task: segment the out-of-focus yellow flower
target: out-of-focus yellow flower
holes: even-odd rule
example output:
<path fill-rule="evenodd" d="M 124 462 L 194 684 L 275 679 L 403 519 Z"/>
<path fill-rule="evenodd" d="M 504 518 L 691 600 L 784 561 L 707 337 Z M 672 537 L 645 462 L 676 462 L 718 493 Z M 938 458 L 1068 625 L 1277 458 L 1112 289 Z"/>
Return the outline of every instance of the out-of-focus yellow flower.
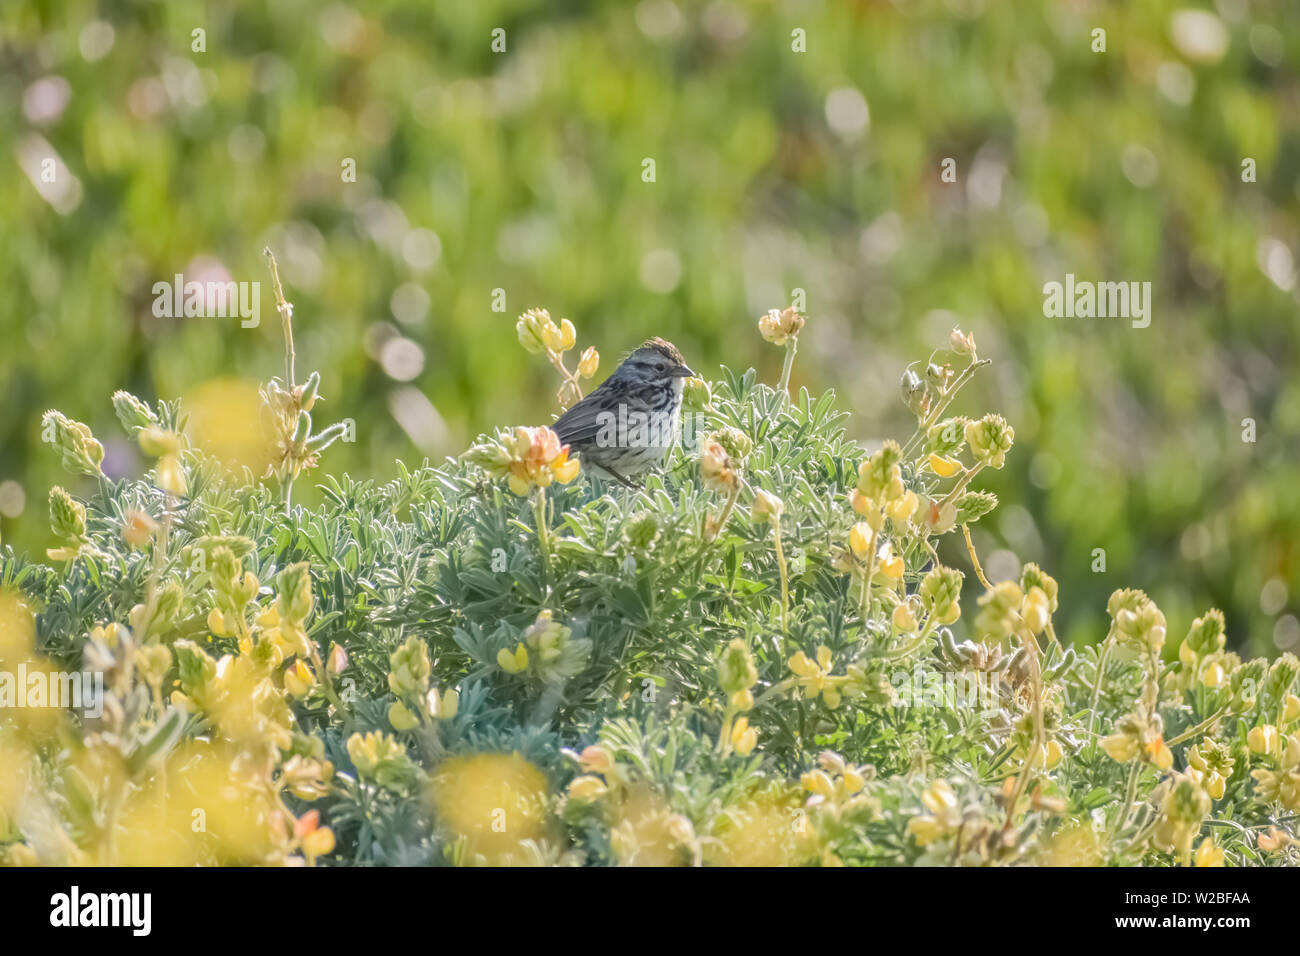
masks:
<path fill-rule="evenodd" d="M 919 506 L 919 498 L 914 491 L 908 490 L 898 499 L 886 505 L 885 512 L 891 519 L 901 525 L 907 523 Z"/>
<path fill-rule="evenodd" d="M 437 688 L 431 688 L 426 697 L 426 705 L 431 716 L 441 720 L 451 720 L 457 715 L 459 703 L 459 692 L 454 689 L 449 689 L 440 694 Z"/>
<path fill-rule="evenodd" d="M 1152 764 L 1162 771 L 1167 771 L 1173 766 L 1173 753 L 1165 743 L 1162 737 L 1157 737 L 1147 745 L 1147 752 Z"/>
<path fill-rule="evenodd" d="M 1287 694 L 1284 700 L 1281 718 L 1282 724 L 1288 724 L 1300 717 L 1300 696 L 1293 694 Z"/>
<path fill-rule="evenodd" d="M 752 691 L 747 689 L 734 692 L 728 698 L 729 706 L 740 712 L 747 712 L 753 708 L 755 701 Z"/>
<path fill-rule="evenodd" d="M 125 511 L 123 525 L 123 538 L 126 544 L 133 550 L 141 550 L 151 541 L 157 528 L 157 523 L 146 513 L 138 509 L 130 508 Z"/>
<path fill-rule="evenodd" d="M 929 814 L 920 815 L 909 820 L 907 831 L 920 846 L 926 846 L 961 826 L 962 818 L 959 800 L 949 783 L 941 778 L 932 782 L 922 793 L 921 800 Z"/>
<path fill-rule="evenodd" d="M 515 646 L 513 653 L 504 649 L 499 650 L 496 658 L 499 666 L 508 673 L 513 674 L 521 673 L 527 669 L 529 662 L 528 650 L 522 642 Z"/>
<path fill-rule="evenodd" d="M 550 793 L 545 773 L 518 753 L 477 753 L 453 757 L 440 764 L 430 784 L 431 800 L 439 825 L 464 841 L 468 852 L 489 864 L 513 862 L 515 853 L 526 840 L 539 841 L 545 839 L 550 829 L 549 799 Z"/>
<path fill-rule="evenodd" d="M 306 856 L 310 859 L 330 854 L 335 849 L 335 837 L 330 827 L 320 827 L 307 834 L 302 840 L 301 847 Z"/>
<path fill-rule="evenodd" d="M 781 518 L 784 508 L 782 499 L 760 488 L 755 494 L 751 515 L 754 521 L 773 523 Z"/>
<path fill-rule="evenodd" d="M 1248 733 L 1247 738 L 1248 746 L 1251 752 L 1262 755 L 1272 753 L 1277 744 L 1278 735 L 1277 728 L 1272 724 L 1253 727 Z"/>
<path fill-rule="evenodd" d="M 1257 838 L 1257 844 L 1260 850 L 1267 852 L 1273 852 L 1294 842 L 1290 836 L 1275 826 L 1270 826 L 1266 833 L 1260 833 Z"/>
<path fill-rule="evenodd" d="M 602 798 L 608 793 L 608 788 L 604 781 L 593 775 L 580 775 L 571 781 L 568 788 L 568 793 L 570 797 L 581 802 L 593 802 Z"/>
<path fill-rule="evenodd" d="M 1194 867 L 1223 867 L 1225 863 L 1224 850 L 1215 844 L 1211 838 L 1205 838 L 1198 846 L 1194 855 Z"/>
<path fill-rule="evenodd" d="M 726 806 L 713 825 L 712 839 L 701 841 L 706 865 L 754 867 L 793 866 L 814 858 L 819 854 L 815 830 L 807 819 L 808 813 L 797 805 L 798 794 L 782 790 L 763 792 Z"/>
<path fill-rule="evenodd" d="M 928 459 L 931 470 L 940 477 L 950 477 L 962 469 L 962 465 L 957 459 L 932 453 Z"/>
<path fill-rule="evenodd" d="M 1117 733 L 1104 737 L 1100 742 L 1103 749 L 1114 761 L 1121 763 L 1127 763 L 1133 760 L 1138 756 L 1139 748 L 1139 741 L 1128 734 Z"/>
<path fill-rule="evenodd" d="M 578 365 L 578 374 L 583 378 L 589 378 L 593 377 L 598 368 L 599 362 L 599 354 L 595 347 L 589 346 L 582 353 Z"/>
<path fill-rule="evenodd" d="M 814 769 L 801 775 L 801 786 L 805 790 L 823 797 L 830 800 L 834 795 L 834 786 L 832 778 L 824 769 Z"/>
<path fill-rule="evenodd" d="M 740 756 L 747 756 L 756 748 L 758 737 L 758 732 L 756 728 L 751 727 L 747 717 L 741 716 L 735 720 L 732 727 L 730 739 L 733 750 Z"/>
<path fill-rule="evenodd" d="M 592 744 L 583 749 L 579 757 L 579 763 L 584 772 L 588 773 L 605 774 L 611 771 L 614 766 L 614 760 L 608 749 L 599 744 Z"/>
<path fill-rule="evenodd" d="M 700 453 L 700 465 L 701 479 L 706 488 L 722 493 L 729 493 L 739 485 L 739 475 L 735 461 L 720 442 L 714 439 L 709 439 L 704 443 Z"/>
<path fill-rule="evenodd" d="M 223 612 L 214 607 L 209 612 L 207 619 L 207 625 L 212 634 L 218 637 L 228 637 L 230 632 L 226 626 Z"/>
<path fill-rule="evenodd" d="M 390 725 L 399 732 L 409 730 L 418 725 L 418 718 L 400 701 L 396 701 L 389 707 L 387 715 Z"/>
<path fill-rule="evenodd" d="M 849 541 L 850 549 L 854 556 L 860 560 L 865 561 L 872 552 L 875 538 L 875 533 L 867 522 L 858 522 L 851 527 L 849 534 Z"/>
<path fill-rule="evenodd" d="M 427 647 L 423 640 L 416 636 L 408 637 L 390 656 L 390 670 L 387 681 L 389 688 L 396 696 L 414 698 L 420 696 L 428 689 L 431 672 L 431 665 Z"/>
<path fill-rule="evenodd" d="M 1042 632 L 1050 621 L 1050 608 L 1047 596 L 1043 590 L 1033 586 L 1025 596 L 1021 610 L 1022 621 L 1031 634 L 1036 635 Z"/>
<path fill-rule="evenodd" d="M 887 543 L 878 561 L 878 573 L 892 581 L 897 581 L 902 579 L 905 569 L 905 565 L 901 556 L 895 555 Z"/>
<path fill-rule="evenodd" d="M 315 686 L 317 680 L 311 669 L 302 658 L 297 658 L 284 674 L 285 689 L 294 697 L 300 699 L 308 695 Z"/>
<path fill-rule="evenodd" d="M 912 603 L 908 601 L 904 601 L 896 605 L 891 616 L 892 623 L 900 631 L 907 633 L 915 631 L 919 625 Z"/>
<path fill-rule="evenodd" d="M 1212 661 L 1207 663 L 1201 674 L 1201 681 L 1204 686 L 1211 689 L 1216 689 L 1223 686 L 1227 678 L 1226 670 L 1221 662 L 1217 661 Z"/>

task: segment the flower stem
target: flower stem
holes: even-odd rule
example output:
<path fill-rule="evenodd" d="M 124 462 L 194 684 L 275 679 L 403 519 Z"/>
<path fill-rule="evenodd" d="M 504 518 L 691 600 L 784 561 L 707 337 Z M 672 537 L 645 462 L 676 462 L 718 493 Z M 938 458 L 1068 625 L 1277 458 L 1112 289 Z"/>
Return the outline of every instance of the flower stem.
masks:
<path fill-rule="evenodd" d="M 550 548 L 548 509 L 545 488 L 538 487 L 534 503 L 534 511 L 537 528 L 538 543 L 542 561 L 543 580 L 544 582 L 549 578 Z"/>
<path fill-rule="evenodd" d="M 991 590 L 993 586 L 989 582 L 985 575 L 973 544 L 968 525 L 963 523 L 961 527 L 969 555 L 978 578 L 983 586 L 987 589 Z"/>
<path fill-rule="evenodd" d="M 783 637 L 788 633 L 788 609 L 789 605 L 788 590 L 788 571 L 782 545 L 779 517 L 775 517 L 772 523 L 776 557 L 780 574 L 781 590 L 781 624 Z"/>
<path fill-rule="evenodd" d="M 797 348 L 798 336 L 794 335 L 789 338 L 786 349 L 781 377 L 777 389 L 785 393 L 789 399 L 789 381 Z"/>
<path fill-rule="evenodd" d="M 285 339 L 285 360 L 286 386 L 291 389 L 295 386 L 295 352 L 292 327 L 292 305 L 285 300 L 276 259 L 268 246 L 263 250 L 269 261 L 277 305 L 277 310 L 280 315 Z"/>

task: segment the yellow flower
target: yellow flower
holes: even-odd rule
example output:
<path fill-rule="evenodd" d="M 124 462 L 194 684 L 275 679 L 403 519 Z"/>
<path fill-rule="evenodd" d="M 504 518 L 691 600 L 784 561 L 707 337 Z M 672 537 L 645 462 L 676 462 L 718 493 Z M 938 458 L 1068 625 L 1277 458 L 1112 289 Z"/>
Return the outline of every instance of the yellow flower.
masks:
<path fill-rule="evenodd" d="M 824 770 L 815 769 L 804 773 L 801 777 L 801 786 L 805 790 L 823 797 L 830 800 L 834 795 L 834 785 L 832 779 Z"/>
<path fill-rule="evenodd" d="M 891 616 L 892 623 L 899 630 L 905 632 L 912 632 L 916 630 L 918 623 L 911 602 L 903 601 L 896 606 Z"/>
<path fill-rule="evenodd" d="M 773 523 L 781 517 L 784 507 L 782 500 L 775 495 L 759 488 L 755 495 L 750 516 L 757 522 L 766 522 Z"/>
<path fill-rule="evenodd" d="M 570 797 L 581 802 L 593 802 L 604 796 L 608 791 L 607 785 L 599 777 L 591 775 L 581 775 L 573 779 L 569 784 L 568 791 Z"/>
<path fill-rule="evenodd" d="M 1293 694 L 1288 694 L 1285 698 L 1281 718 L 1282 724 L 1287 724 L 1295 720 L 1300 717 L 1300 696 Z"/>
<path fill-rule="evenodd" d="M 1042 632 L 1050 620 L 1050 607 L 1048 599 L 1044 591 L 1037 587 L 1032 587 L 1024 599 L 1021 612 L 1023 622 L 1032 635 L 1036 635 Z"/>
<path fill-rule="evenodd" d="M 1158 737 L 1146 746 L 1152 764 L 1162 771 L 1167 771 L 1173 766 L 1173 756 L 1172 752 L 1165 743 L 1162 737 Z"/>
<path fill-rule="evenodd" d="M 919 499 L 915 492 L 909 490 L 904 493 L 902 497 L 886 505 L 885 510 L 891 519 L 900 524 L 905 524 L 916 511 L 919 505 Z"/>
<path fill-rule="evenodd" d="M 1252 728 L 1248 734 L 1247 741 L 1250 751 L 1257 754 L 1267 754 L 1272 753 L 1277 743 L 1277 728 L 1272 725 L 1265 725 Z"/>
<path fill-rule="evenodd" d="M 284 672 L 284 684 L 287 691 L 294 697 L 300 699 L 306 696 L 316 684 L 315 676 L 308 665 L 299 657 L 291 667 Z"/>
<path fill-rule="evenodd" d="M 158 487 L 178 497 L 184 497 L 187 493 L 187 485 L 184 473 L 178 455 L 163 455 L 158 461 L 156 468 L 156 483 Z"/>
<path fill-rule="evenodd" d="M 903 577 L 905 566 L 903 559 L 899 556 L 893 554 L 891 549 L 886 545 L 884 554 L 880 556 L 878 567 L 879 572 L 885 577 L 897 582 Z"/>
<path fill-rule="evenodd" d="M 520 673 L 527 669 L 529 662 L 528 649 L 521 643 L 516 645 L 513 653 L 503 648 L 497 652 L 497 664 L 508 673 L 513 674 Z"/>
<path fill-rule="evenodd" d="M 1201 681 L 1204 686 L 1211 689 L 1216 689 L 1222 686 L 1227 678 L 1226 672 L 1224 666 L 1219 661 L 1215 661 L 1208 664 L 1205 668 L 1201 676 Z"/>
<path fill-rule="evenodd" d="M 229 632 L 225 625 L 224 615 L 220 610 L 214 607 L 210 611 L 207 618 L 207 625 L 210 631 L 217 637 L 225 637 L 229 635 Z"/>
<path fill-rule="evenodd" d="M 123 526 L 123 540 L 134 550 L 141 550 L 148 544 L 157 528 L 157 524 L 148 514 L 138 509 L 132 508 L 125 511 Z"/>
<path fill-rule="evenodd" d="M 387 715 L 389 722 L 395 730 L 400 731 L 410 730 L 418 724 L 417 717 L 400 701 L 396 701 L 389 707 Z"/>
<path fill-rule="evenodd" d="M 1133 736 L 1123 733 L 1116 733 L 1101 739 L 1101 745 L 1104 751 L 1114 760 L 1120 763 L 1129 763 L 1137 757 L 1139 750 L 1139 743 Z"/>
<path fill-rule="evenodd" d="M 506 477 L 511 492 L 521 497 L 527 495 L 533 487 L 547 487 L 553 482 L 567 484 L 576 478 L 580 470 L 579 461 L 569 458 L 569 446 L 560 444 L 558 437 L 553 430 L 545 426 L 534 428 L 519 426 L 509 433 L 502 434 L 493 440 L 470 448 L 462 457 L 498 477 Z"/>
<path fill-rule="evenodd" d="M 955 474 L 962 469 L 961 463 L 954 458 L 931 453 L 929 456 L 929 464 L 932 471 L 940 477 L 949 477 Z"/>
<path fill-rule="evenodd" d="M 431 688 L 426 697 L 426 703 L 430 712 L 436 719 L 449 720 L 453 719 L 458 711 L 459 699 L 458 691 L 454 689 L 447 690 L 440 695 L 436 688 Z"/>
<path fill-rule="evenodd" d="M 875 533 L 867 522 L 858 522 L 850 529 L 849 540 L 850 549 L 859 560 L 866 560 L 873 547 Z"/>
<path fill-rule="evenodd" d="M 752 691 L 747 689 L 733 692 L 729 698 L 729 706 L 738 711 L 743 712 L 751 710 L 754 705 L 754 697 Z"/>
<path fill-rule="evenodd" d="M 578 374 L 584 378 L 591 378 L 597 370 L 599 362 L 599 355 L 597 350 L 590 346 L 583 351 L 578 364 Z"/>
<path fill-rule="evenodd" d="M 756 747 L 758 734 L 757 729 L 751 727 L 747 717 L 742 716 L 736 719 L 732 727 L 730 738 L 732 747 L 739 756 L 748 756 Z"/>
<path fill-rule="evenodd" d="M 926 816 L 919 816 L 909 819 L 906 832 L 913 837 L 918 845 L 924 847 L 943 836 L 946 831 L 934 817 Z"/>
<path fill-rule="evenodd" d="M 1221 867 L 1225 866 L 1224 852 L 1222 848 L 1214 844 L 1213 839 L 1206 838 L 1199 844 L 1194 856 L 1194 867 Z"/>
<path fill-rule="evenodd" d="M 304 854 L 311 858 L 327 855 L 335 849 L 335 837 L 330 827 L 318 827 L 303 837 L 301 845 Z"/>

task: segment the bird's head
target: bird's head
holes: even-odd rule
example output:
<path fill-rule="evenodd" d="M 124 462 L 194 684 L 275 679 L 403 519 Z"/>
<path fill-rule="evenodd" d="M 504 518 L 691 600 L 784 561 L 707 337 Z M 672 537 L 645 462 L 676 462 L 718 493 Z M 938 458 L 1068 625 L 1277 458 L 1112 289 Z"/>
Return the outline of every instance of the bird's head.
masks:
<path fill-rule="evenodd" d="M 686 365 L 680 352 L 673 344 L 661 338 L 656 337 L 648 340 L 629 355 L 615 372 L 615 376 L 642 381 L 655 381 L 672 384 L 676 391 L 680 393 L 684 380 L 694 376 L 694 372 Z"/>

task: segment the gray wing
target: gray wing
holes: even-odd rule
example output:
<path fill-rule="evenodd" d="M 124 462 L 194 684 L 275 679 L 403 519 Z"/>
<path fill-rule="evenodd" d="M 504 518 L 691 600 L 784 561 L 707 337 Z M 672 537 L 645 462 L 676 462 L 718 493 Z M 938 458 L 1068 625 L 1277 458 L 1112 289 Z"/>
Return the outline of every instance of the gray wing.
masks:
<path fill-rule="evenodd" d="M 609 410 L 603 384 L 566 412 L 551 426 L 562 443 L 578 446 L 594 443 L 602 424 L 599 418 L 600 412 Z"/>

